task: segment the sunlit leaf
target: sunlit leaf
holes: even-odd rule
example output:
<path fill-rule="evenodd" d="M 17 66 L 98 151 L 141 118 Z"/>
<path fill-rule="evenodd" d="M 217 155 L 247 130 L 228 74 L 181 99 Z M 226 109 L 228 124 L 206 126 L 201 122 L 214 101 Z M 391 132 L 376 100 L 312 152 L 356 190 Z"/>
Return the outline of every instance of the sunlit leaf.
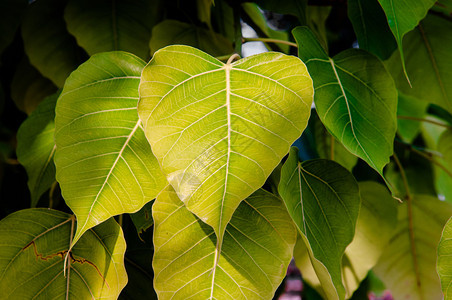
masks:
<path fill-rule="evenodd" d="M 393 81 L 381 62 L 375 57 L 364 51 L 356 49 L 351 49 L 341 52 L 333 58 L 329 58 L 312 33 L 307 27 L 298 27 L 292 32 L 299 46 L 299 57 L 306 63 L 314 82 L 316 108 L 319 116 L 326 128 L 352 153 L 360 157 L 381 174 L 384 166 L 389 162 L 389 158 L 393 151 L 393 141 L 396 130 L 397 92 Z"/>
<path fill-rule="evenodd" d="M 152 32 L 152 36 L 150 43 L 151 53 L 153 54 L 158 50 L 164 47 L 175 44 L 180 44 L 192 46 L 202 50 L 214 56 L 218 56 L 230 54 L 234 51 L 232 44 L 227 38 L 208 29 L 191 24 L 182 22 L 175 20 L 166 20 L 153 27 Z"/>
<path fill-rule="evenodd" d="M 55 169 L 54 160 L 55 147 L 54 136 L 55 126 L 54 122 L 55 114 L 55 106 L 59 93 L 57 93 L 46 98 L 30 116 L 27 120 L 24 121 L 18 131 L 17 136 L 18 143 L 17 148 L 17 156 L 20 163 L 24 166 L 27 171 L 28 179 L 28 185 L 31 195 L 31 207 L 36 206 L 41 195 L 50 188 L 55 181 Z"/>
<path fill-rule="evenodd" d="M 357 37 L 359 48 L 370 52 L 382 59 L 387 59 L 397 47 L 397 44 L 391 31 L 390 30 L 386 16 L 379 3 L 378 0 L 348 0 L 348 15 L 352 24 Z"/>
<path fill-rule="evenodd" d="M 404 35 L 415 28 L 418 24 L 426 15 L 428 11 L 434 4 L 437 0 L 422 0 L 410 1 L 388 0 L 378 0 L 386 15 L 389 26 L 397 42 L 403 68 L 405 71 L 405 64 L 404 51 L 402 45 Z M 408 72 L 408 76 L 411 78 L 411 73 Z M 404 42 L 407 44 L 410 42 L 406 41 Z"/>
<path fill-rule="evenodd" d="M 187 46 L 170 46 L 158 51 L 143 71 L 140 92 L 139 114 L 152 149 L 169 181 L 187 208 L 205 222 L 213 227 L 218 237 L 220 248 L 224 230 L 239 203 L 264 184 L 266 179 L 288 151 L 291 144 L 299 137 L 306 126 L 312 101 L 312 82 L 304 64 L 297 57 L 270 52 L 249 57 L 233 63 L 225 64 L 201 51 Z"/>
<path fill-rule="evenodd" d="M 27 209 L 12 214 L 0 221 L 0 253 L 2 253 L 0 260 L 0 288 L 3 299 L 116 299 L 127 282 L 127 275 L 125 271 L 123 260 L 126 246 L 121 229 L 113 219 L 87 231 L 70 253 L 65 276 L 64 273 L 64 259 L 70 246 L 71 236 L 74 230 L 75 218 L 68 214 L 53 210 L 45 209 Z"/>
<path fill-rule="evenodd" d="M 450 50 L 452 43 L 452 22 L 436 15 L 428 15 L 425 19 L 421 21 L 416 29 L 406 35 L 404 39 L 404 44 L 406 67 L 411 82 L 412 88 L 408 83 L 403 73 L 403 69 L 398 62 L 400 58 L 400 54 L 396 51 L 387 62 L 386 66 L 394 78 L 397 86 L 404 94 L 415 97 L 424 102 L 437 104 L 452 113 L 452 77 L 449 72 L 452 68 L 452 53 Z"/>
<path fill-rule="evenodd" d="M 75 36 L 79 45 L 85 49 L 91 55 L 97 53 L 106 51 L 121 50 L 133 53 L 143 59 L 149 59 L 149 48 L 148 44 L 150 39 L 152 26 L 159 20 L 161 12 L 158 8 L 159 1 L 152 0 L 132 0 L 122 1 L 98 0 L 94 1 L 86 0 L 69 0 L 64 17 L 66 21 L 69 32 Z"/>
<path fill-rule="evenodd" d="M 68 79 L 57 103 L 55 125 L 55 138 L 56 144 L 55 163 L 57 170 L 57 179 L 60 184 L 65 201 L 77 217 L 77 232 L 74 238 L 74 244 L 85 231 L 117 214 L 135 212 L 148 202 L 155 198 L 158 192 L 166 185 L 166 181 L 153 154 L 147 141 L 137 114 L 138 87 L 144 62 L 136 56 L 123 52 L 110 52 L 95 55 L 73 72 Z"/>
<path fill-rule="evenodd" d="M 67 30 L 63 17 L 63 12 L 67 1 L 57 0 L 40 0 L 31 3 L 25 15 L 22 27 L 22 35 L 24 43 L 24 48 L 32 64 L 46 77 L 52 80 L 58 87 L 62 87 L 66 79 L 69 75 L 82 61 L 82 54 L 73 36 L 71 36 Z"/>
<path fill-rule="evenodd" d="M 225 231 L 222 251 L 216 264 L 216 237 L 213 229 L 187 210 L 170 186 L 168 189 L 160 194 L 154 205 L 153 215 L 155 220 L 154 242 L 155 250 L 153 265 L 155 274 L 155 288 L 160 299 L 270 299 L 286 274 L 286 270 L 291 259 L 296 237 L 296 230 L 280 199 L 263 190 L 259 190 L 239 205 Z"/>
<path fill-rule="evenodd" d="M 443 291 L 445 300 L 449 300 L 452 299 L 452 216 L 444 227 L 442 234 L 441 239 L 438 246 L 438 251 L 437 270 L 441 280 L 442 291 Z"/>
<path fill-rule="evenodd" d="M 50 80 L 42 76 L 42 74 L 31 65 L 27 57 L 24 56 L 17 67 L 13 76 L 11 86 L 11 97 L 18 108 L 29 115 L 35 110 L 38 104 L 42 102 L 44 98 L 56 92 L 57 88 Z"/>
<path fill-rule="evenodd" d="M 18 28 L 21 23 L 23 14 L 27 7 L 28 1 L 26 0 L 2 0 L 0 3 L 0 33 L 1 31 L 0 40 L 0 55 L 6 47 L 11 43 Z"/>
<path fill-rule="evenodd" d="M 309 255 L 324 290 L 329 299 L 344 299 L 346 291 L 342 283 L 341 268 L 342 257 L 346 248 L 353 239 L 360 206 L 360 199 L 358 186 L 352 174 L 335 162 L 322 159 L 299 162 L 297 148 L 292 148 L 281 172 L 281 180 L 279 186 L 279 192 L 287 207 L 288 211 L 295 223 L 308 250 Z M 333 281 L 333 287 L 330 286 L 329 280 Z"/>
<path fill-rule="evenodd" d="M 431 196 L 421 195 L 415 195 L 412 200 L 407 200 L 399 206 L 398 223 L 393 236 L 384 251 L 374 270 L 391 292 L 395 299 L 442 299 L 442 295 L 439 277 L 436 272 L 436 257 L 437 247 L 443 227 L 452 214 L 452 206 Z"/>

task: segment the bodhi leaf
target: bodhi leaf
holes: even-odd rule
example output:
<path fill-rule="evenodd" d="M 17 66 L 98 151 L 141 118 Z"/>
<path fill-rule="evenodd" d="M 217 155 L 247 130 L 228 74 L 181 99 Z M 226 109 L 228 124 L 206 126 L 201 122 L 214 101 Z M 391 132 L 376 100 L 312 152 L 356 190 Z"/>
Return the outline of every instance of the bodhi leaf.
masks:
<path fill-rule="evenodd" d="M 452 22 L 436 15 L 428 15 L 425 19 L 421 21 L 416 29 L 406 35 L 405 40 L 404 47 L 406 55 L 406 68 L 409 75 L 412 87 L 408 83 L 404 77 L 403 70 L 398 62 L 400 54 L 396 51 L 391 58 L 387 61 L 386 66 L 394 78 L 396 84 L 400 91 L 407 95 L 415 97 L 428 103 L 434 103 L 451 112 L 452 112 L 452 77 L 450 71 L 452 68 L 452 56 L 450 51 L 452 43 Z"/>
<path fill-rule="evenodd" d="M 391 31 L 390 30 L 384 11 L 377 0 L 348 0 L 348 15 L 355 31 L 360 49 L 366 50 L 376 55 L 381 59 L 387 59 L 397 47 L 397 44 Z"/>
<path fill-rule="evenodd" d="M 216 237 L 213 229 L 187 210 L 173 189 L 170 187 L 158 196 L 153 209 L 153 216 L 155 220 L 154 239 L 155 252 L 153 263 L 155 276 L 154 283 L 159 299 L 271 299 L 285 275 L 289 263 L 291 259 L 296 238 L 296 230 L 280 199 L 264 190 L 259 190 L 242 202 L 234 214 L 226 229 L 221 255 L 216 252 Z"/>
<path fill-rule="evenodd" d="M 399 206 L 398 223 L 393 235 L 374 269 L 376 274 L 391 292 L 395 299 L 442 299 L 442 295 L 439 277 L 436 272 L 436 251 L 443 227 L 452 214 L 452 205 L 433 197 L 425 195 L 415 195 L 412 200 L 407 200 Z"/>
<path fill-rule="evenodd" d="M 360 157 L 381 174 L 384 166 L 388 163 L 393 151 L 393 141 L 396 131 L 397 93 L 394 83 L 384 66 L 377 58 L 364 51 L 356 49 L 351 49 L 341 52 L 333 58 L 329 58 L 312 33 L 307 27 L 299 27 L 292 31 L 299 47 L 299 57 L 305 62 L 314 81 L 315 93 L 314 100 L 319 117 L 328 130 L 352 153 Z"/>
<path fill-rule="evenodd" d="M 121 50 L 133 53 L 143 59 L 149 59 L 149 48 L 148 44 L 151 34 L 151 28 L 159 18 L 160 11 L 157 8 L 160 1 L 140 0 L 130 0 L 126 1 L 108 0 L 69 0 L 64 17 L 66 21 L 69 32 L 74 35 L 79 45 L 85 49 L 91 55 L 97 53 L 106 51 Z"/>
<path fill-rule="evenodd" d="M 400 54 L 402 65 L 406 75 L 404 54 L 402 44 L 403 38 L 406 33 L 414 29 L 422 19 L 424 19 L 428 11 L 434 4 L 437 0 L 422 0 L 410 1 L 388 0 L 378 0 L 386 15 L 389 26 L 397 42 Z M 409 41 L 405 41 L 407 45 Z M 412 76 L 409 72 L 408 75 Z"/>
<path fill-rule="evenodd" d="M 156 52 L 153 58 L 143 71 L 140 87 L 140 99 L 138 110 L 149 142 L 168 180 L 188 209 L 213 228 L 217 234 L 220 251 L 223 232 L 239 203 L 264 184 L 269 175 L 288 151 L 290 146 L 301 134 L 308 122 L 313 95 L 312 82 L 305 66 L 298 58 L 278 53 L 268 52 L 225 64 L 200 50 L 186 46 L 170 46 Z"/>
<path fill-rule="evenodd" d="M 66 25 L 62 16 L 67 1 L 57 0 L 40 0 L 31 3 L 25 15 L 22 27 L 22 35 L 24 43 L 24 48 L 32 64 L 46 77 L 50 79 L 59 87 L 63 87 L 65 80 L 69 75 L 82 61 L 83 50 L 79 48 L 73 36 L 70 35 L 66 28 Z"/>
<path fill-rule="evenodd" d="M 180 44 L 192 46 L 204 51 L 214 56 L 220 56 L 229 54 L 234 51 L 232 44 L 227 38 L 208 29 L 194 25 L 174 20 L 166 20 L 153 27 L 152 32 L 152 36 L 150 43 L 151 53 L 153 54 L 158 50 L 169 45 L 176 44 Z"/>
<path fill-rule="evenodd" d="M 57 148 L 55 154 L 56 176 L 67 204 L 77 216 L 77 231 L 73 241 L 74 244 L 86 230 L 118 214 L 135 212 L 156 196 L 167 183 L 163 175 L 147 141 L 137 114 L 138 88 L 141 71 L 145 63 L 134 55 L 123 52 L 109 52 L 93 56 L 70 75 L 57 103 L 55 125 L 55 139 Z"/>
<path fill-rule="evenodd" d="M 126 246 L 122 231 L 116 222 L 112 219 L 90 230 L 82 237 L 77 245 L 72 248 L 64 276 L 64 258 L 69 250 L 75 222 L 75 217 L 62 212 L 46 209 L 27 209 L 12 214 L 0 221 L 0 251 L 2 255 L 0 261 L 0 288 L 3 299 L 116 299 L 127 282 L 127 276 L 123 261 Z"/>
<path fill-rule="evenodd" d="M 440 277 L 442 289 L 444 295 L 444 299 L 448 300 L 452 299 L 452 216 L 444 227 L 441 238 L 439 243 L 437 253 L 438 251 L 437 270 Z"/>
<path fill-rule="evenodd" d="M 35 208 L 41 195 L 50 188 L 55 181 L 55 171 L 54 158 L 55 148 L 54 136 L 55 126 L 54 122 L 55 114 L 55 106 L 59 93 L 57 93 L 46 98 L 29 117 L 22 124 L 17 133 L 17 156 L 20 163 L 25 167 L 28 177 L 28 185 L 31 195 L 31 206 Z"/>
<path fill-rule="evenodd" d="M 341 268 L 342 257 L 346 248 L 353 239 L 360 206 L 360 199 L 358 186 L 352 174 L 335 162 L 322 159 L 312 160 L 301 163 L 298 159 L 298 149 L 293 146 L 281 172 L 281 179 L 278 190 L 292 218 L 296 225 L 307 248 L 315 270 L 325 293 L 329 299 L 345 299 L 345 289 L 342 283 Z M 328 288 L 331 279 L 333 286 Z M 325 275 L 324 267 L 327 271 Z"/>

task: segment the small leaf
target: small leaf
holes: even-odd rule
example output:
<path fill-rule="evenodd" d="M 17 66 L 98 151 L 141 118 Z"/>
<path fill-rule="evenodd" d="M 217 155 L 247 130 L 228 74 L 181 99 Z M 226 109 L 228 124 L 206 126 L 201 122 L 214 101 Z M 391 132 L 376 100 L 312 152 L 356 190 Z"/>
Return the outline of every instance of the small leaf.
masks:
<path fill-rule="evenodd" d="M 357 37 L 358 44 L 360 49 L 366 50 L 374 54 L 383 60 L 388 58 L 393 52 L 397 48 L 397 44 L 392 33 L 389 28 L 385 13 L 377 0 L 348 0 L 348 15 Z"/>
<path fill-rule="evenodd" d="M 329 299 L 345 299 L 345 289 L 342 283 L 341 268 L 342 257 L 346 248 L 353 239 L 360 206 L 360 199 L 358 186 L 352 174 L 335 162 L 321 159 L 307 161 L 302 163 L 298 161 L 298 149 L 293 146 L 281 172 L 281 180 L 279 186 L 279 192 L 307 247 L 310 257 L 323 288 Z M 333 284 L 333 290 L 328 288 L 330 279 Z M 323 264 L 323 268 L 318 267 Z"/>
<path fill-rule="evenodd" d="M 55 154 L 56 176 L 67 204 L 77 216 L 77 231 L 73 241 L 74 244 L 85 231 L 117 214 L 136 212 L 155 197 L 167 183 L 145 137 L 137 112 L 138 90 L 141 71 L 145 63 L 134 55 L 123 52 L 109 52 L 93 56 L 72 73 L 68 79 L 57 103 L 55 125 L 55 140 L 57 148 Z"/>
<path fill-rule="evenodd" d="M 0 288 L 3 299 L 62 299 L 116 299 L 127 282 L 127 275 L 125 271 L 123 260 L 126 246 L 121 229 L 115 221 L 111 219 L 103 224 L 88 231 L 71 251 L 65 277 L 64 272 L 64 258 L 68 251 L 75 221 L 74 217 L 58 211 L 46 209 L 27 209 L 12 214 L 0 221 L 0 252 L 2 256 L 0 262 Z"/>
<path fill-rule="evenodd" d="M 386 14 L 389 26 L 397 42 L 401 57 L 402 65 L 406 75 L 404 53 L 402 45 L 402 41 L 405 34 L 414 29 L 422 19 L 424 19 L 428 11 L 434 4 L 437 0 L 423 0 L 409 1 L 387 0 L 378 0 L 385 13 Z M 408 74 L 411 79 L 411 75 L 409 72 Z M 405 41 L 407 45 L 410 42 Z"/>
<path fill-rule="evenodd" d="M 441 285 L 445 300 L 449 300 L 452 299 L 452 216 L 444 227 L 438 248 L 437 270 L 441 280 Z"/>
<path fill-rule="evenodd" d="M 452 214 L 452 206 L 431 196 L 423 195 L 415 195 L 412 200 L 408 200 L 399 206 L 398 221 L 394 234 L 374 269 L 377 276 L 381 278 L 395 299 L 442 299 L 440 281 L 436 272 L 436 251 L 443 227 Z"/>
<path fill-rule="evenodd" d="M 22 17 L 28 5 L 28 0 L 2 0 L 0 3 L 0 33 L 1 31 L 0 40 L 0 55 L 6 47 L 13 41 L 15 34 L 22 21 Z"/>
<path fill-rule="evenodd" d="M 62 15 L 67 1 L 57 0 L 40 0 L 31 3 L 24 17 L 22 28 L 22 35 L 24 43 L 24 48 L 32 64 L 46 77 L 50 79 L 59 87 L 63 87 L 65 80 L 69 75 L 82 61 L 81 57 L 83 52 L 78 46 L 74 38 L 68 32 Z"/>
<path fill-rule="evenodd" d="M 170 20 L 168 19 L 154 26 L 152 30 L 152 36 L 150 43 L 151 53 L 153 54 L 158 50 L 167 46 L 175 44 L 189 45 L 200 49 L 214 56 L 220 56 L 230 54 L 234 52 L 231 42 L 225 37 L 210 30 L 194 25 L 174 20 Z"/>
<path fill-rule="evenodd" d="M 385 69 L 383 64 L 375 57 L 364 51 L 356 49 L 351 49 L 341 52 L 332 59 L 328 57 L 310 30 L 306 27 L 298 27 L 292 32 L 299 46 L 299 56 L 307 65 L 309 71 L 314 80 L 316 109 L 321 120 L 328 130 L 352 153 L 360 157 L 381 174 L 384 166 L 388 163 L 393 151 L 393 141 L 396 131 L 397 93 L 394 83 Z"/>
<path fill-rule="evenodd" d="M 149 58 L 149 49 L 148 42 L 150 38 L 152 26 L 160 19 L 158 6 L 160 1 L 140 0 L 117 1 L 103 0 L 89 1 L 91 0 L 69 0 L 66 8 L 64 17 L 66 21 L 68 30 L 77 40 L 78 44 L 86 50 L 91 55 L 101 52 L 119 50 L 130 52 L 146 60 Z"/>
<path fill-rule="evenodd" d="M 400 64 L 398 63 L 400 54 L 396 51 L 387 62 L 386 65 L 393 77 L 399 90 L 405 94 L 419 99 L 428 103 L 433 103 L 438 105 L 452 113 L 452 76 L 449 75 L 452 68 L 452 52 L 450 51 L 452 43 L 452 22 L 436 15 L 428 15 L 419 25 L 416 29 L 406 35 L 405 39 L 404 48 L 406 55 L 406 68 L 410 78 L 411 86 L 407 82 Z"/>
<path fill-rule="evenodd" d="M 54 122 L 55 114 L 55 105 L 60 93 L 57 93 L 46 98 L 29 117 L 22 124 L 17 133 L 17 156 L 20 163 L 25 167 L 28 177 L 28 185 L 31 195 L 31 206 L 35 208 L 41 195 L 50 188 L 55 181 L 55 169 L 54 158 L 55 148 L 54 136 L 55 126 Z"/>
<path fill-rule="evenodd" d="M 296 57 L 270 52 L 246 58 L 233 63 L 225 64 L 201 51 L 187 46 L 170 46 L 158 51 L 143 71 L 140 92 L 139 114 L 152 149 L 169 181 L 187 208 L 205 222 L 214 228 L 221 248 L 222 234 L 239 203 L 264 184 L 266 179 L 288 151 L 291 144 L 299 137 L 306 126 L 312 101 L 312 82 L 304 64 Z"/>
<path fill-rule="evenodd" d="M 285 275 L 289 263 L 291 259 L 296 238 L 296 230 L 279 198 L 263 190 L 259 190 L 239 205 L 226 229 L 221 255 L 216 252 L 216 241 L 214 230 L 187 210 L 172 188 L 170 187 L 159 195 L 154 205 L 153 215 L 155 220 L 154 242 L 155 250 L 153 265 L 155 274 L 155 288 L 160 299 L 271 299 Z M 217 264 L 215 255 L 219 255 Z"/>

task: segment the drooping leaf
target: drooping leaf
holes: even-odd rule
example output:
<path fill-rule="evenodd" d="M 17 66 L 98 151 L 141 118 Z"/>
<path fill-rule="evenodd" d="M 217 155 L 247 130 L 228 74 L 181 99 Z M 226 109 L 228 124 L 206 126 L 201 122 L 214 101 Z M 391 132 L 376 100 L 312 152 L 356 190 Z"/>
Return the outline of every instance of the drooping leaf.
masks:
<path fill-rule="evenodd" d="M 146 60 L 149 58 L 149 48 L 148 44 L 151 34 L 151 28 L 159 20 L 161 13 L 158 7 L 160 1 L 148 0 L 130 0 L 126 1 L 108 0 L 98 0 L 94 1 L 86 0 L 69 0 L 66 8 L 64 17 L 66 21 L 69 32 L 74 35 L 79 45 L 85 49 L 91 55 L 101 52 L 119 50 L 130 52 Z"/>
<path fill-rule="evenodd" d="M 352 174 L 335 162 L 322 159 L 299 162 L 297 148 L 292 148 L 288 158 L 281 171 L 281 180 L 279 186 L 279 192 L 287 207 L 288 211 L 296 225 L 307 248 L 315 270 L 325 293 L 329 299 L 345 299 L 345 289 L 342 283 L 341 268 L 342 257 L 346 248 L 353 239 L 360 206 L 360 199 L 358 186 Z M 329 280 L 333 281 L 333 287 L 330 286 Z M 323 268 L 318 266 L 323 264 Z"/>
<path fill-rule="evenodd" d="M 397 122 L 397 127 L 398 133 L 402 139 L 410 143 L 412 142 L 414 138 L 419 134 L 421 122 L 418 120 L 411 120 L 408 118 L 415 118 L 422 119 L 425 117 L 428 105 L 428 103 L 417 98 L 403 94 L 402 92 L 399 92 L 398 97 L 398 104 L 397 113 L 398 117 Z"/>
<path fill-rule="evenodd" d="M 68 79 L 57 103 L 55 125 L 55 139 L 57 148 L 55 154 L 56 176 L 67 204 L 77 216 L 77 231 L 73 241 L 75 243 L 85 231 L 117 214 L 136 212 L 148 202 L 155 198 L 158 192 L 167 184 L 153 155 L 137 115 L 138 87 L 144 62 L 134 55 L 123 52 L 109 52 L 93 56 L 72 73 Z"/>
<path fill-rule="evenodd" d="M 312 101 L 312 82 L 304 64 L 296 57 L 270 52 L 253 56 L 231 63 L 225 64 L 201 51 L 187 46 L 170 46 L 158 51 L 143 71 L 140 89 L 139 115 L 144 125 L 146 135 L 157 158 L 168 180 L 188 209 L 213 228 L 217 234 L 220 248 L 224 230 L 239 203 L 264 184 L 266 179 L 288 151 L 291 144 L 299 137 L 306 126 Z"/>
<path fill-rule="evenodd" d="M 50 80 L 42 76 L 42 74 L 31 65 L 27 57 L 24 57 L 19 64 L 13 76 L 11 87 L 11 97 L 19 109 L 29 115 L 33 112 L 41 101 L 48 96 L 56 92 L 57 88 Z"/>
<path fill-rule="evenodd" d="M 147 203 L 140 209 L 140 210 L 130 215 L 131 218 L 139 236 L 141 237 L 141 234 L 152 226 L 154 223 L 152 216 L 152 207 L 154 202 L 152 201 Z"/>
<path fill-rule="evenodd" d="M 393 151 L 393 141 L 396 130 L 397 92 L 393 81 L 381 62 L 375 57 L 364 51 L 356 49 L 351 49 L 341 52 L 333 58 L 329 58 L 312 33 L 307 27 L 299 27 L 292 31 L 299 47 L 299 57 L 305 62 L 314 81 L 315 93 L 315 102 L 317 111 L 321 120 L 328 130 L 352 153 L 360 157 L 381 174 L 384 166 L 389 162 L 389 158 Z"/>
<path fill-rule="evenodd" d="M 392 33 L 389 28 L 385 13 L 377 0 L 348 0 L 348 15 L 357 37 L 359 48 L 366 50 L 374 54 L 383 60 L 388 58 L 393 52 L 397 48 L 397 44 Z"/>
<path fill-rule="evenodd" d="M 392 236 L 397 222 L 397 203 L 385 187 L 375 182 L 360 182 L 359 186 L 362 203 L 357 223 L 355 236 L 351 244 L 348 246 L 342 259 L 342 271 L 344 283 L 346 290 L 346 298 L 350 298 L 371 269 L 375 266 L 385 247 Z"/>
<path fill-rule="evenodd" d="M 57 0 L 40 0 L 31 3 L 25 15 L 22 27 L 22 35 L 24 43 L 24 48 L 32 64 L 46 77 L 50 79 L 59 87 L 63 87 L 65 80 L 69 75 L 82 61 L 82 55 L 83 51 L 79 48 L 73 36 L 71 36 L 67 30 L 63 17 L 63 12 L 67 1 Z"/>
<path fill-rule="evenodd" d="M 0 253 L 2 253 L 0 261 L 0 288 L 3 299 L 116 299 L 127 282 L 127 275 L 125 271 L 123 260 L 126 246 L 121 229 L 113 219 L 87 231 L 70 253 L 66 270 L 64 276 L 64 259 L 70 246 L 71 237 L 75 224 L 75 218 L 68 214 L 53 210 L 45 209 L 27 209 L 12 214 L 0 221 Z"/>
<path fill-rule="evenodd" d="M 445 300 L 449 300 L 452 299 L 452 216 L 444 227 L 441 238 L 439 243 L 437 253 L 438 251 L 437 270 L 441 281 L 441 285 Z"/>
<path fill-rule="evenodd" d="M 155 250 L 153 264 L 155 275 L 155 288 L 160 299 L 271 299 L 285 275 L 289 263 L 291 259 L 296 237 L 296 230 L 280 199 L 264 190 L 259 190 L 239 205 L 225 231 L 222 251 L 216 264 L 216 238 L 213 229 L 187 210 L 183 203 L 171 187 L 159 195 L 154 205 L 153 215 L 155 220 L 154 242 Z"/>
<path fill-rule="evenodd" d="M 405 61 L 402 43 L 404 35 L 415 28 L 419 23 L 426 16 L 428 11 L 434 4 L 436 0 L 401 1 L 395 0 L 378 0 L 386 15 L 389 26 L 397 42 L 401 61 L 406 76 Z M 411 73 L 408 72 L 408 75 L 411 79 Z M 404 42 L 407 44 L 410 42 L 406 41 Z"/>
<path fill-rule="evenodd" d="M 31 195 L 31 206 L 35 208 L 41 195 L 50 188 L 55 181 L 55 167 L 54 160 L 55 146 L 54 137 L 55 125 L 54 121 L 55 115 L 55 107 L 59 92 L 46 98 L 29 117 L 22 124 L 17 133 L 17 156 L 20 163 L 25 167 L 28 177 L 28 185 Z"/>
<path fill-rule="evenodd" d="M 156 51 L 169 45 L 180 44 L 192 46 L 200 49 L 214 56 L 220 56 L 233 53 L 234 50 L 231 43 L 227 38 L 208 29 L 194 25 L 174 20 L 166 20 L 153 27 L 152 32 L 152 36 L 150 43 L 151 52 L 153 55 Z"/>
<path fill-rule="evenodd" d="M 6 47 L 11 43 L 18 28 L 21 23 L 23 14 L 26 9 L 28 4 L 28 0 L 2 0 L 0 3 L 0 33 L 1 31 L 0 40 L 0 55 Z"/>
<path fill-rule="evenodd" d="M 333 160 L 337 162 L 350 171 L 351 171 L 358 161 L 358 157 L 352 154 L 335 138 L 329 133 L 320 120 L 316 114 L 312 114 L 314 125 L 313 129 L 314 133 L 316 149 L 320 157 L 321 158 Z"/>
<path fill-rule="evenodd" d="M 406 35 L 404 44 L 406 67 L 411 82 L 412 88 L 408 83 L 403 73 L 403 69 L 398 62 L 400 54 L 396 51 L 387 62 L 386 65 L 393 77 L 399 90 L 407 95 L 415 97 L 424 102 L 437 104 L 452 113 L 452 77 L 449 72 L 452 68 L 452 55 L 450 49 L 452 42 L 452 22 L 435 15 L 428 15 L 425 19 L 421 21 L 416 29 Z"/>
<path fill-rule="evenodd" d="M 399 206 L 398 223 L 393 236 L 384 251 L 374 270 L 391 292 L 395 299 L 442 299 L 440 281 L 436 272 L 436 251 L 443 227 L 452 214 L 452 206 L 431 196 L 421 195 L 415 195 L 412 200 L 408 200 Z"/>

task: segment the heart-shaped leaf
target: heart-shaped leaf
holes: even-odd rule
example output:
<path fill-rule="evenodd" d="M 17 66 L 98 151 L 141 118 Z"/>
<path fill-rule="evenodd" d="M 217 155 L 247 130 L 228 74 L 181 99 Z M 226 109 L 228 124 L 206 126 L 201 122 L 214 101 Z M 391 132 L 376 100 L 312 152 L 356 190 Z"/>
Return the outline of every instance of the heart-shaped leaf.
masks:
<path fill-rule="evenodd" d="M 69 75 L 82 61 L 82 54 L 87 55 L 77 44 L 73 36 L 67 31 L 65 22 L 62 16 L 66 5 L 66 1 L 58 0 L 39 0 L 31 3 L 24 17 L 22 28 L 22 35 L 24 43 L 24 48 L 32 64 L 45 76 L 50 79 L 59 87 L 63 87 L 65 80 Z"/>
<path fill-rule="evenodd" d="M 440 240 L 442 229 L 452 214 L 452 205 L 433 197 L 425 195 L 415 195 L 413 199 L 407 200 L 399 206 L 398 223 L 393 236 L 384 251 L 374 270 L 391 292 L 395 299 L 442 299 L 442 294 L 439 277 L 436 272 L 437 245 Z"/>
<path fill-rule="evenodd" d="M 111 52 L 95 55 L 73 72 L 68 79 L 57 103 L 55 125 L 55 139 L 57 148 L 55 155 L 56 175 L 66 202 L 77 216 L 77 232 L 74 238 L 74 244 L 85 231 L 117 214 L 135 212 L 156 196 L 167 183 L 152 152 L 144 134 L 137 113 L 138 87 L 144 62 L 136 56 L 123 52 Z"/>
<path fill-rule="evenodd" d="M 364 51 L 356 49 L 351 49 L 341 52 L 333 58 L 329 58 L 312 33 L 307 27 L 299 27 L 292 31 L 299 47 L 299 57 L 305 62 L 314 81 L 315 93 L 315 102 L 317 111 L 321 120 L 328 130 L 352 153 L 360 157 L 381 174 L 384 166 L 388 163 L 393 151 L 393 141 L 396 131 L 397 93 L 394 83 L 384 66 L 377 58 Z"/>
<path fill-rule="evenodd" d="M 281 200 L 275 196 L 263 190 L 259 190 L 239 205 L 226 229 L 221 254 L 217 253 L 215 231 L 190 212 L 179 199 L 173 189 L 170 187 L 159 195 L 154 205 L 153 214 L 155 222 L 154 241 L 155 251 L 153 264 L 155 276 L 155 288 L 160 299 L 271 299 L 277 288 L 285 276 L 288 265 L 291 259 L 296 238 L 296 230 Z"/>
<path fill-rule="evenodd" d="M 434 4 L 437 0 L 423 0 L 409 1 L 387 0 L 378 0 L 385 13 L 386 14 L 389 26 L 397 42 L 401 57 L 402 64 L 406 75 L 404 54 L 402 44 L 403 38 L 405 34 L 415 28 L 418 24 L 426 15 L 428 11 Z"/>
<path fill-rule="evenodd" d="M 54 136 L 55 126 L 54 122 L 55 114 L 55 107 L 59 92 L 46 98 L 29 117 L 28 119 L 23 122 L 17 133 L 17 156 L 20 163 L 25 167 L 28 177 L 28 185 L 31 195 L 31 207 L 36 206 L 41 195 L 50 188 L 55 181 L 55 171 L 54 158 L 55 148 Z"/>
<path fill-rule="evenodd" d="M 449 300 L 452 299 L 452 216 L 444 227 L 439 245 L 438 246 L 438 251 L 437 270 L 441 280 L 441 285 L 445 300 Z"/>
<path fill-rule="evenodd" d="M 148 44 L 151 34 L 151 27 L 159 20 L 161 12 L 158 8 L 160 1 L 148 0 L 134 0 L 122 1 L 98 0 L 94 1 L 86 0 L 69 0 L 66 8 L 64 17 L 69 31 L 77 40 L 78 44 L 86 50 L 91 55 L 101 52 L 117 50 L 121 50 L 133 53 L 143 59 L 148 59 L 150 54 Z"/>
<path fill-rule="evenodd" d="M 269 175 L 288 151 L 291 144 L 299 137 L 306 126 L 309 117 L 313 91 L 311 79 L 304 64 L 296 57 L 271 52 L 253 56 L 226 65 L 202 51 L 186 46 L 169 46 L 158 51 L 143 71 L 140 89 L 139 115 L 144 125 L 146 135 L 157 158 L 168 180 L 188 209 L 214 228 L 221 248 L 222 235 L 229 221 L 240 202 L 262 186 Z"/>
<path fill-rule="evenodd" d="M 298 159 L 298 149 L 293 147 L 281 171 L 281 179 L 278 190 L 308 249 L 311 260 L 325 292 L 329 299 L 345 299 L 345 289 L 342 283 L 341 268 L 342 257 L 346 248 L 353 239 L 360 206 L 360 198 L 358 186 L 352 174 L 335 162 L 322 159 L 312 160 L 301 163 Z M 332 289 L 328 288 L 330 279 L 334 285 Z"/>
<path fill-rule="evenodd" d="M 404 47 L 406 55 L 406 67 L 411 83 L 411 87 L 407 82 L 402 69 L 398 62 L 400 58 L 400 54 L 396 51 L 387 62 L 386 65 L 393 77 L 399 90 L 405 94 L 419 99 L 428 103 L 433 103 L 438 105 L 452 113 L 452 77 L 449 72 L 452 68 L 452 52 L 450 51 L 452 43 L 452 22 L 441 17 L 431 14 L 421 21 L 416 29 L 406 35 L 405 39 Z"/>
<path fill-rule="evenodd" d="M 64 276 L 64 259 L 69 249 L 75 224 L 75 218 L 65 213 L 47 209 L 27 209 L 12 214 L 0 221 L 0 253 L 2 253 L 0 261 L 0 287 L 2 299 L 116 299 L 127 282 L 127 276 L 124 266 L 124 255 L 126 246 L 121 228 L 113 219 L 87 231 L 76 246 L 72 248 L 68 261 L 67 268 Z"/>

